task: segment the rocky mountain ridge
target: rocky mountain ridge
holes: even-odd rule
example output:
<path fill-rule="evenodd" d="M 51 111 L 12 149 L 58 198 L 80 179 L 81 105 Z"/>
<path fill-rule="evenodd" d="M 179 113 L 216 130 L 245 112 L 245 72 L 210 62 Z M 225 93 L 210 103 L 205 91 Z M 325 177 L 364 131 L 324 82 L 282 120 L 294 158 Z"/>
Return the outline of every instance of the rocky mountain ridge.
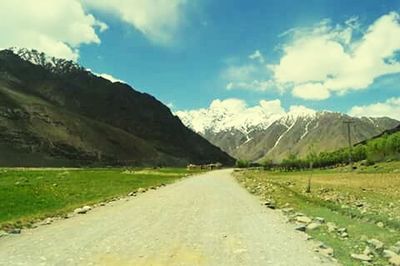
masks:
<path fill-rule="evenodd" d="M 190 163 L 199 163 L 220 162 L 228 166 L 235 162 L 232 158 L 200 136 L 184 126 L 180 120 L 164 105 L 152 96 L 135 90 L 128 85 L 119 82 L 113 83 L 106 79 L 99 77 L 72 61 L 53 58 L 36 51 L 7 49 L 0 51 L 0 150 L 0 165 L 11 166 L 32 166 L 107 165 L 183 165 Z"/>

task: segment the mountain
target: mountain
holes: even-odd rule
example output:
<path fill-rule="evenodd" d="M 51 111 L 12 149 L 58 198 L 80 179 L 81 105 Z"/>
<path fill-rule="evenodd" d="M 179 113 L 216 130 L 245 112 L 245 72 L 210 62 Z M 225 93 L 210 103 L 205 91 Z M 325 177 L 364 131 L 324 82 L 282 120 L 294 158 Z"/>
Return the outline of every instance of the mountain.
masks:
<path fill-rule="evenodd" d="M 353 144 L 370 138 L 394 127 L 399 125 L 399 121 L 385 117 L 381 118 L 361 118 L 351 117 L 345 114 L 325 111 L 318 112 L 298 106 L 287 113 L 269 114 L 256 109 L 240 113 L 231 113 L 222 109 L 203 109 L 195 111 L 185 111 L 176 113 L 186 125 L 203 136 L 211 142 L 234 157 L 247 160 L 261 162 L 267 160 L 278 162 L 290 154 L 295 154 L 303 158 L 311 149 L 316 152 L 337 150 L 348 145 L 347 128 L 344 122 L 351 121 L 351 138 Z"/>
<path fill-rule="evenodd" d="M 84 165 L 184 165 L 188 163 L 199 163 L 219 162 L 230 166 L 234 161 L 231 157 L 182 124 L 179 118 L 173 115 L 169 109 L 152 96 L 135 90 L 127 84 L 115 82 L 99 77 L 72 61 L 54 58 L 33 50 L 21 49 L 0 50 L 0 166 L 61 166 Z"/>

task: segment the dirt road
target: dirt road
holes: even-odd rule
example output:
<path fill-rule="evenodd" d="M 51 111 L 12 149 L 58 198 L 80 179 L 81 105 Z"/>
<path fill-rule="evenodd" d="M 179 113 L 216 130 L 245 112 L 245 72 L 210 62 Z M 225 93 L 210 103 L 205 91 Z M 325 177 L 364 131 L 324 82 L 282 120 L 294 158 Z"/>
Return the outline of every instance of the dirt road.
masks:
<path fill-rule="evenodd" d="M 311 249 L 311 244 L 306 241 L 304 235 L 293 230 L 293 226 L 285 223 L 284 218 L 279 212 L 267 209 L 260 204 L 256 198 L 246 192 L 230 175 L 231 170 L 221 170 L 193 177 L 155 191 L 150 191 L 137 197 L 119 201 L 103 207 L 97 208 L 86 214 L 82 215 L 24 232 L 20 235 L 0 238 L 0 265 L 191 265 L 253 265 L 304 265 L 308 266 L 324 264 Z"/>

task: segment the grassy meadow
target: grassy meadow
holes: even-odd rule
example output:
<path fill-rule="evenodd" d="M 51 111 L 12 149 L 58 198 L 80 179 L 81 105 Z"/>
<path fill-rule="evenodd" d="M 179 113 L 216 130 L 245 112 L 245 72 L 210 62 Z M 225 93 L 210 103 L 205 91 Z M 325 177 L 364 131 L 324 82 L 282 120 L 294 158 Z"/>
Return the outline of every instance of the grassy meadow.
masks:
<path fill-rule="evenodd" d="M 364 167 L 355 171 L 349 171 L 345 168 L 329 170 L 300 171 L 292 172 L 280 172 L 256 170 L 247 170 L 234 173 L 241 184 L 252 193 L 258 196 L 263 200 L 274 200 L 278 208 L 293 208 L 295 212 L 300 212 L 310 217 L 322 217 L 327 222 L 333 222 L 340 228 L 346 228 L 349 236 L 344 239 L 336 233 L 329 232 L 326 225 L 314 230 L 306 231 L 309 235 L 333 248 L 335 258 L 345 265 L 362 265 L 361 263 L 351 258 L 350 253 L 362 254 L 365 249 L 367 239 L 377 239 L 383 242 L 387 249 L 400 240 L 400 166 L 399 162 L 378 164 L 370 167 Z M 380 254 L 374 254 L 373 265 L 388 265 L 388 261 Z M 311 176 L 311 193 L 306 192 L 308 181 Z"/>
<path fill-rule="evenodd" d="M 125 196 L 130 192 L 135 191 L 140 188 L 148 188 L 171 183 L 183 177 L 196 172 L 176 168 L 154 169 L 77 169 L 15 168 L 0 168 L 0 228 L 5 229 L 11 227 L 28 227 L 35 222 L 48 217 L 63 215 L 83 205 L 88 205 L 110 200 L 120 196 Z"/>

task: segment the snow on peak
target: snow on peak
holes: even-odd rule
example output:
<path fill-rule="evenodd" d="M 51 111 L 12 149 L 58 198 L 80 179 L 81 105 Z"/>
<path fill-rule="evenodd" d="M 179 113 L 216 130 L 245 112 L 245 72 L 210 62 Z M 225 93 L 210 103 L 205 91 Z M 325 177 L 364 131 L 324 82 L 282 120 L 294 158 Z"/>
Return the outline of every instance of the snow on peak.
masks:
<path fill-rule="evenodd" d="M 32 64 L 39 65 L 55 73 L 67 73 L 84 70 L 83 68 L 76 63 L 72 61 L 53 57 L 41 52 L 32 49 L 32 50 L 24 48 L 11 48 L 10 50 L 15 54 L 19 56 L 23 60 L 31 62 Z"/>
<path fill-rule="evenodd" d="M 316 114 L 316 112 L 303 106 L 292 106 L 287 113 L 281 105 L 280 99 L 268 101 L 264 100 L 260 101 L 258 105 L 250 107 L 243 100 L 237 99 L 231 99 L 221 100 L 217 99 L 212 102 L 209 108 L 205 108 L 187 111 L 180 111 L 175 112 L 185 125 L 197 132 L 203 134 L 207 131 L 211 131 L 215 133 L 234 129 L 238 130 L 247 135 L 252 130 L 256 128 L 263 129 L 267 128 L 276 121 L 281 119 L 285 120 L 285 124 L 291 124 L 300 117 L 305 118 L 313 118 Z"/>

